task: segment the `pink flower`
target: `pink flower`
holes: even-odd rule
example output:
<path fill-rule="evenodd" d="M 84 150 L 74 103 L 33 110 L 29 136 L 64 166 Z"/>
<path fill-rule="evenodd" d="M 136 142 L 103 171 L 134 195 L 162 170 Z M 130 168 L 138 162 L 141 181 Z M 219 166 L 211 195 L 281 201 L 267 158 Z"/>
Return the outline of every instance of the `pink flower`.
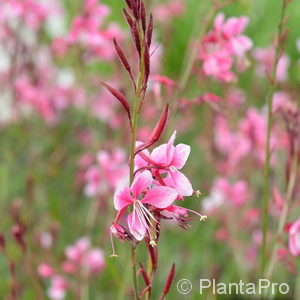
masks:
<path fill-rule="evenodd" d="M 238 56 L 243 56 L 247 51 L 251 49 L 253 44 L 250 38 L 242 34 L 246 27 L 249 22 L 248 18 L 244 16 L 240 17 L 234 17 L 228 18 L 225 22 L 225 17 L 223 13 L 219 13 L 215 18 L 214 29 L 214 34 L 219 35 L 219 38 L 223 39 L 225 43 L 226 48 L 231 52 Z"/>
<path fill-rule="evenodd" d="M 71 261 L 80 262 L 82 259 L 85 253 L 89 248 L 90 246 L 90 242 L 88 238 L 84 237 L 82 238 L 81 238 L 73 245 L 68 246 L 65 251 L 66 257 Z"/>
<path fill-rule="evenodd" d="M 295 256 L 299 256 L 300 254 L 300 219 L 299 219 L 296 221 L 290 226 L 289 231 L 289 249 L 292 255 Z"/>
<path fill-rule="evenodd" d="M 48 290 L 48 295 L 50 299 L 55 300 L 61 300 L 65 298 L 66 292 L 68 288 L 68 284 L 65 278 L 59 275 L 55 275 L 51 280 L 51 284 L 49 289 Z"/>
<path fill-rule="evenodd" d="M 226 200 L 232 202 L 234 205 L 239 206 L 243 205 L 248 199 L 249 197 L 248 185 L 247 184 L 244 180 L 239 180 L 236 182 L 232 184 L 225 178 L 221 177 L 222 178 L 218 178 L 214 184 L 214 189 L 216 189 L 221 192 L 224 196 Z"/>
<path fill-rule="evenodd" d="M 211 192 L 210 196 L 203 199 L 202 203 L 203 207 L 207 212 L 211 212 L 215 210 L 227 202 L 231 202 L 233 204 L 238 207 L 244 204 L 249 198 L 248 184 L 244 180 L 240 180 L 232 184 L 227 180 L 229 179 L 222 177 L 218 177 L 214 182 Z"/>
<path fill-rule="evenodd" d="M 275 93 L 274 92 L 273 103 L 273 112 L 276 112 L 280 110 L 285 110 L 296 111 L 297 109 L 295 104 L 291 99 L 290 95 L 287 92 L 279 91 Z"/>
<path fill-rule="evenodd" d="M 226 164 L 227 168 L 234 169 L 239 163 L 249 152 L 251 148 L 251 144 L 248 138 L 244 136 L 241 132 L 237 131 L 232 131 L 229 126 L 228 121 L 224 117 L 218 116 L 216 120 L 215 135 L 215 143 L 217 148 L 226 158 Z"/>
<path fill-rule="evenodd" d="M 95 56 L 105 60 L 109 60 L 115 57 L 115 53 L 113 50 L 112 41 L 113 37 L 122 38 L 122 33 L 118 25 L 112 23 L 107 25 L 104 29 L 105 21 L 110 12 L 109 7 L 103 4 L 99 4 L 97 0 L 85 0 L 83 12 L 74 18 L 72 23 L 70 32 L 66 36 L 58 38 L 53 44 L 53 49 L 60 55 L 64 55 L 70 46 L 79 45 L 85 50 L 85 58 L 95 57 Z"/>
<path fill-rule="evenodd" d="M 96 273 L 102 271 L 105 266 L 105 262 L 104 255 L 102 250 L 97 248 L 94 248 L 87 252 L 84 258 L 84 263 L 91 273 Z"/>
<path fill-rule="evenodd" d="M 64 272 L 68 274 L 72 274 L 76 273 L 76 269 L 77 271 L 75 264 L 69 261 L 66 261 L 62 263 L 61 267 Z"/>
<path fill-rule="evenodd" d="M 173 17 L 174 18 L 181 15 L 184 11 L 184 4 L 179 0 L 171 0 L 171 1 L 161 4 L 155 6 L 154 9 L 154 16 L 155 14 L 157 20 L 163 23 L 165 23 L 171 21 Z"/>
<path fill-rule="evenodd" d="M 52 277 L 54 275 L 54 271 L 52 267 L 49 265 L 45 263 L 43 263 L 38 266 L 38 273 L 41 277 L 46 278 Z"/>
<path fill-rule="evenodd" d="M 96 273 L 102 271 L 105 266 L 105 262 L 104 255 L 102 250 L 98 248 L 91 248 L 90 241 L 88 238 L 84 237 L 79 239 L 76 243 L 67 247 L 65 251 L 66 256 L 68 260 L 64 262 L 62 266 L 63 270 L 67 273 L 73 273 L 81 268 L 86 268 L 92 273 Z"/>
<path fill-rule="evenodd" d="M 150 232 L 151 220 L 157 222 L 149 210 L 149 205 L 161 209 L 165 208 L 172 204 L 177 197 L 178 193 L 172 188 L 164 186 L 156 186 L 151 188 L 154 180 L 150 171 L 145 171 L 136 176 L 130 188 L 127 187 L 117 190 L 114 196 L 114 205 L 117 211 L 124 211 L 129 206 L 133 206 L 133 212 L 130 213 L 127 218 L 128 227 L 132 235 L 139 241 L 143 239 L 147 231 Z"/>
<path fill-rule="evenodd" d="M 85 190 L 85 194 L 90 197 L 98 195 L 105 192 L 109 188 L 115 189 L 124 186 L 128 181 L 128 175 L 129 173 L 128 166 L 126 163 L 125 152 L 121 149 L 116 149 L 110 152 L 104 150 L 97 153 L 97 157 L 98 165 L 92 165 L 87 171 L 85 177 L 86 183 Z"/>
<path fill-rule="evenodd" d="M 201 45 L 199 56 L 203 63 L 203 70 L 205 74 L 223 82 L 231 82 L 236 80 L 236 76 L 232 71 L 235 57 L 240 61 L 244 61 L 243 56 L 251 49 L 253 44 L 250 38 L 242 34 L 249 21 L 247 17 L 232 17 L 225 20 L 224 14 L 220 13 L 215 17 L 214 27 L 204 38 Z"/>
<path fill-rule="evenodd" d="M 257 62 L 256 69 L 257 74 L 260 76 L 265 77 L 267 73 L 271 74 L 273 66 L 275 55 L 275 51 L 273 47 L 269 47 L 267 48 L 256 48 L 253 53 L 254 58 Z M 279 60 L 277 67 L 276 73 L 276 77 L 278 81 L 284 81 L 288 79 L 288 68 L 290 64 L 290 60 L 288 56 L 284 53 Z"/>
<path fill-rule="evenodd" d="M 183 168 L 187 160 L 190 153 L 190 146 L 183 144 L 179 144 L 174 147 L 174 141 L 176 137 L 176 130 L 169 140 L 167 144 L 163 144 L 155 148 L 149 157 L 148 152 L 144 151 L 138 154 L 142 157 L 136 159 L 136 165 L 138 168 L 147 166 L 147 164 L 156 166 L 159 170 L 154 174 L 161 178 L 161 175 L 165 175 L 167 176 L 160 181 L 166 185 L 172 187 L 177 190 L 178 194 L 182 196 L 191 196 L 193 193 L 193 189 L 191 184 L 188 178 L 182 173 L 179 170 Z"/>
<path fill-rule="evenodd" d="M 87 182 L 87 183 L 84 190 L 86 195 L 90 197 L 96 196 L 100 188 L 101 174 L 100 170 L 98 167 L 94 166 L 91 166 L 87 171 L 85 175 L 85 179 Z"/>

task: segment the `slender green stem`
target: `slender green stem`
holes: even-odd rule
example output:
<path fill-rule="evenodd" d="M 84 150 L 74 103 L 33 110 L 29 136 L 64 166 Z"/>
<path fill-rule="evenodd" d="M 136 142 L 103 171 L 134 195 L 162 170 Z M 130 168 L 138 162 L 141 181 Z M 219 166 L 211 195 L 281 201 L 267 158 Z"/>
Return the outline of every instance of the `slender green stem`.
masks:
<path fill-rule="evenodd" d="M 265 153 L 265 157 L 264 180 L 262 210 L 262 229 L 263 237 L 261 255 L 261 274 L 264 275 L 264 273 L 267 261 L 267 235 L 269 219 L 268 211 L 270 194 L 270 161 L 271 155 L 270 142 L 272 123 L 273 96 L 276 88 L 276 73 L 279 60 L 281 56 L 282 49 L 281 40 L 283 32 L 285 16 L 286 14 L 287 0 L 282 0 L 282 7 L 280 21 L 278 28 L 274 62 L 272 70 L 270 77 L 270 85 L 266 100 L 268 109 L 267 139 Z"/>
<path fill-rule="evenodd" d="M 136 261 L 136 247 L 132 246 L 131 251 L 132 267 L 133 285 L 134 285 L 135 299 L 137 300 L 141 299 L 139 297 L 138 286 L 137 277 L 136 272 L 137 274 Z"/>
<path fill-rule="evenodd" d="M 136 136 L 138 119 L 139 113 L 138 113 L 141 100 L 141 88 L 143 75 L 143 73 L 141 69 L 140 73 L 137 87 L 135 103 L 134 104 L 134 109 L 132 119 L 132 131 L 131 136 L 130 155 L 130 164 L 129 162 L 130 170 L 130 183 L 132 183 L 134 176 L 134 164 L 135 150 Z"/>
<path fill-rule="evenodd" d="M 144 73 L 144 63 L 143 59 L 144 53 L 144 47 L 142 47 L 141 52 L 140 67 L 138 79 L 138 83 L 135 92 L 135 99 L 133 112 L 132 119 L 131 140 L 130 147 L 130 159 L 129 163 L 130 173 L 130 185 L 133 181 L 134 177 L 134 168 L 135 148 L 137 129 L 139 113 L 139 107 L 142 100 L 142 93 Z M 135 300 L 139 300 L 139 293 L 137 277 L 136 270 L 137 272 L 136 263 L 136 244 L 131 246 L 132 270 L 133 281 L 135 296 Z M 142 31 L 139 23 L 138 28 L 141 39 L 142 41 Z"/>
<path fill-rule="evenodd" d="M 130 185 L 133 181 L 134 177 L 134 163 L 135 151 L 136 135 L 138 119 L 138 114 L 139 106 L 141 99 L 141 85 L 143 73 L 141 70 L 140 72 L 137 89 L 136 93 L 136 97 L 134 107 L 134 109 L 132 123 L 131 145 L 130 152 Z M 133 285 L 134 283 L 135 299 L 138 300 L 139 298 L 138 285 L 136 271 L 136 247 L 132 245 L 131 251 L 132 265 Z"/>
<path fill-rule="evenodd" d="M 296 258 L 297 274 L 295 286 L 294 300 L 296 300 L 300 299 L 300 262 L 299 258 Z"/>
<path fill-rule="evenodd" d="M 285 226 L 288 215 L 289 210 L 293 194 L 294 189 L 296 182 L 298 170 L 298 155 L 296 154 L 295 153 L 292 163 L 291 173 L 289 179 L 289 181 L 287 189 L 286 197 L 283 209 L 280 218 L 277 231 L 276 233 L 275 240 L 273 244 L 273 248 L 271 257 L 269 265 L 266 272 L 265 278 L 270 279 L 275 268 L 275 266 L 277 261 L 276 259 L 277 255 L 276 255 L 278 248 L 277 242 L 284 230 L 284 226 Z"/>

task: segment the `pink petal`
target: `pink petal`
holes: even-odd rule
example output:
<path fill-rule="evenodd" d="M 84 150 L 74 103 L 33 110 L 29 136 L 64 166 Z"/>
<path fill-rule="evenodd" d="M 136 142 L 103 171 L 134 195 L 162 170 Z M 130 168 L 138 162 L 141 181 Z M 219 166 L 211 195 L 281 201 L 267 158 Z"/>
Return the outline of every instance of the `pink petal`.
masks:
<path fill-rule="evenodd" d="M 240 57 L 244 55 L 248 50 L 252 48 L 253 44 L 252 40 L 249 38 L 245 36 L 242 35 L 232 39 L 232 46 L 234 51 L 236 55 Z"/>
<path fill-rule="evenodd" d="M 143 223 L 144 220 L 141 222 L 136 211 L 133 211 L 133 212 L 129 214 L 127 220 L 129 229 L 132 235 L 139 241 L 143 239 L 146 233 L 146 228 L 144 224 Z M 142 218 L 144 218 L 143 216 Z"/>
<path fill-rule="evenodd" d="M 146 196 L 142 201 L 144 203 L 150 204 L 158 208 L 165 208 L 172 204 L 176 199 L 178 195 L 177 191 L 170 187 L 160 186 L 152 189 L 148 192 Z"/>
<path fill-rule="evenodd" d="M 126 188 L 122 188 L 116 191 L 114 197 L 114 205 L 116 210 L 120 210 L 133 203 L 132 196 L 131 198 L 129 187 L 124 187 Z"/>
<path fill-rule="evenodd" d="M 130 191 L 134 194 L 136 198 L 152 184 L 153 180 L 152 175 L 150 171 L 147 170 L 143 172 L 136 176 L 131 186 Z"/>
<path fill-rule="evenodd" d="M 143 159 L 140 155 L 136 155 L 135 158 L 135 169 L 138 169 L 144 167 L 148 165 L 148 162 Z M 143 150 L 142 153 L 143 153 L 149 157 L 150 155 L 149 151 L 146 149 L 147 150 Z M 136 142 L 136 148 L 142 144 L 144 143 L 141 142 Z"/>
<path fill-rule="evenodd" d="M 191 184 L 188 178 L 182 173 L 176 170 L 170 170 L 169 175 L 170 173 L 170 178 L 171 180 L 169 181 L 171 186 L 175 188 L 181 196 L 191 196 L 193 193 L 193 189 Z"/>
<path fill-rule="evenodd" d="M 167 164 L 167 144 L 163 144 L 159 146 L 155 148 L 154 148 L 151 154 L 150 158 L 157 163 L 166 164 Z"/>
<path fill-rule="evenodd" d="M 185 164 L 187 160 L 190 153 L 190 146 L 183 144 L 180 144 L 176 145 L 173 157 L 171 164 L 173 166 L 177 169 L 181 169 Z"/>
<path fill-rule="evenodd" d="M 152 151 L 151 155 L 151 159 L 156 162 L 158 163 L 165 164 L 169 165 L 173 159 L 175 148 L 173 144 L 176 137 L 176 131 L 174 131 L 167 144 L 163 144 L 157 147 Z"/>
<path fill-rule="evenodd" d="M 242 33 L 245 29 L 245 28 L 248 24 L 249 22 L 249 18 L 245 16 L 238 18 L 238 21 L 236 25 L 236 34 Z"/>
<path fill-rule="evenodd" d="M 174 143 L 176 136 L 177 132 L 175 130 L 174 132 L 170 138 L 168 142 L 166 152 L 167 150 L 166 156 L 167 154 L 167 163 L 170 164 L 173 158 L 174 152 L 175 150 Z"/>
<path fill-rule="evenodd" d="M 225 17 L 223 13 L 218 13 L 216 17 L 215 16 L 214 26 L 216 30 L 220 31 L 223 25 Z"/>
<path fill-rule="evenodd" d="M 289 232 L 290 235 L 294 235 L 299 231 L 300 233 L 300 219 L 296 220 L 291 226 Z"/>

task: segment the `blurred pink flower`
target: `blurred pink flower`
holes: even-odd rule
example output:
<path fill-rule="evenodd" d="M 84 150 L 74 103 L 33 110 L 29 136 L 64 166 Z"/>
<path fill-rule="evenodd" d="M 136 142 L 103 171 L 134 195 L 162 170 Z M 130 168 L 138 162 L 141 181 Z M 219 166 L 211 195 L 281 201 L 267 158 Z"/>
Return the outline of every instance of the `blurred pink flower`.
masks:
<path fill-rule="evenodd" d="M 283 109 L 283 110 L 288 109 L 286 110 L 296 111 L 296 104 L 293 102 L 292 101 L 290 96 L 287 92 L 281 91 L 277 91 L 279 92 L 274 93 L 273 100 L 273 112 L 276 112 Z"/>
<path fill-rule="evenodd" d="M 97 154 L 97 165 L 93 165 L 88 168 L 86 172 L 85 179 L 86 179 L 85 194 L 90 197 L 98 195 L 104 192 L 109 188 L 115 189 L 119 187 L 124 186 L 128 181 L 129 172 L 124 151 L 121 149 L 116 149 L 111 152 L 105 151 L 99 151 Z"/>
<path fill-rule="evenodd" d="M 105 266 L 105 261 L 103 251 L 95 248 L 96 249 L 92 249 L 87 252 L 84 258 L 84 264 L 88 269 L 91 272 L 89 273 L 94 273 L 101 272 Z"/>
<path fill-rule="evenodd" d="M 274 62 L 275 51 L 273 47 L 270 47 L 266 48 L 256 48 L 253 52 L 253 56 L 257 62 L 256 66 L 256 70 L 257 74 L 263 77 L 265 77 L 268 72 L 269 76 L 271 74 Z M 290 60 L 288 56 L 284 53 L 279 60 L 276 72 L 276 77 L 278 81 L 284 81 L 288 79 L 288 68 L 290 64 Z"/>
<path fill-rule="evenodd" d="M 201 44 L 199 56 L 203 63 L 203 70 L 206 75 L 211 76 L 220 81 L 227 82 L 231 82 L 236 80 L 236 75 L 231 71 L 234 63 L 234 58 L 239 58 L 240 61 L 251 48 L 253 44 L 250 38 L 242 34 L 249 21 L 247 17 L 234 17 L 228 18 L 225 22 L 225 17 L 223 13 L 219 13 L 215 19 L 213 28 L 204 38 Z"/>
<path fill-rule="evenodd" d="M 106 17 L 110 14 L 110 10 L 107 5 L 98 3 L 96 0 L 85 0 L 83 12 L 74 18 L 72 22 L 71 29 L 67 35 L 59 37 L 53 42 L 53 50 L 59 55 L 64 55 L 70 46 L 81 45 L 85 51 L 85 58 L 98 57 L 104 60 L 109 60 L 115 57 L 115 53 L 112 42 L 113 38 L 122 39 L 123 35 L 120 28 L 117 24 L 111 23 L 105 26 Z"/>
<path fill-rule="evenodd" d="M 227 178 L 222 177 L 215 180 L 213 188 L 217 190 L 222 193 L 225 198 L 226 201 L 228 201 L 237 206 L 240 206 L 244 204 L 249 198 L 249 192 L 247 183 L 243 180 L 238 180 L 237 182 L 230 184 L 230 183 Z"/>
<path fill-rule="evenodd" d="M 48 297 L 53 300 L 61 300 L 65 298 L 68 287 L 68 284 L 66 280 L 63 276 L 57 275 L 55 275 L 55 276 L 51 278 L 50 288 L 48 290 Z"/>
<path fill-rule="evenodd" d="M 78 262 L 80 262 L 87 251 L 90 247 L 90 242 L 88 238 L 84 237 L 82 238 L 81 238 L 73 245 L 68 246 L 65 250 L 65 254 L 67 258 L 71 261 Z"/>
<path fill-rule="evenodd" d="M 48 18 L 49 15 L 55 13 L 55 6 L 49 5 L 45 2 L 34 0 L 21 0 L 23 1 L 15 0 L 2 0 L 0 6 L 0 24 L 3 22 L 11 22 L 15 19 L 17 19 L 33 30 L 39 30 L 44 21 Z"/>
<path fill-rule="evenodd" d="M 159 22 L 164 23 L 170 22 L 173 18 L 177 17 L 183 14 L 185 8 L 184 1 L 180 0 L 168 0 L 170 1 L 160 4 L 156 5 L 153 10 L 153 13 L 155 17 Z"/>
<path fill-rule="evenodd" d="M 289 229 L 289 249 L 292 255 L 295 256 L 299 256 L 300 254 L 300 219 L 299 219 L 293 223 L 292 224 Z"/>
<path fill-rule="evenodd" d="M 52 267 L 49 265 L 45 263 L 43 263 L 38 266 L 38 273 L 41 277 L 46 278 L 52 277 L 54 275 L 54 271 Z"/>
<path fill-rule="evenodd" d="M 212 213 L 222 205 L 229 203 L 233 204 L 234 206 L 239 207 L 249 200 L 249 191 L 247 182 L 243 180 L 239 180 L 234 183 L 230 183 L 228 179 L 224 177 L 220 177 L 215 180 L 211 189 L 211 192 L 209 196 L 203 199 L 202 204 L 203 208 L 206 213 Z"/>

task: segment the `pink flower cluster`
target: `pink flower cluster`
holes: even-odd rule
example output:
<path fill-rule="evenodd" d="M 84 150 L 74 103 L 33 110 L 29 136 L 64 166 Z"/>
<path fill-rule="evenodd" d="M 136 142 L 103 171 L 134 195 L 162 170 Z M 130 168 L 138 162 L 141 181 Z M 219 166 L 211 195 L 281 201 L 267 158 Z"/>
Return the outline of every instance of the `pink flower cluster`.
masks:
<path fill-rule="evenodd" d="M 18 120 L 22 117 L 27 117 L 33 111 L 37 112 L 46 122 L 52 123 L 57 121 L 62 111 L 71 105 L 82 106 L 84 97 L 84 90 L 74 84 L 74 75 L 72 71 L 57 68 L 53 59 L 53 56 L 47 45 L 43 44 L 40 39 L 48 21 L 61 13 L 61 8 L 58 1 L 48 1 L 26 0 L 21 1 L 9 0 L 5 0 L 0 2 L 0 41 L 3 46 L 0 47 L 1 58 L 0 75 L 1 94 L 5 91 L 7 102 L 9 102 L 12 111 L 6 121 Z M 5 100 L 1 98 L 1 102 Z"/>
<path fill-rule="evenodd" d="M 219 13 L 215 19 L 213 28 L 204 38 L 200 46 L 199 58 L 203 61 L 203 70 L 206 75 L 214 78 L 222 82 L 230 82 L 236 80 L 236 76 L 233 72 L 232 69 L 236 58 L 242 60 L 247 52 L 251 49 L 253 44 L 250 38 L 242 34 L 249 21 L 247 17 L 234 17 L 228 18 L 225 22 L 225 17 L 223 13 Z"/>
<path fill-rule="evenodd" d="M 68 289 L 72 288 L 71 282 L 67 277 L 71 275 L 79 277 L 84 274 L 85 278 L 79 278 L 79 280 L 87 280 L 91 276 L 95 276 L 105 268 L 105 261 L 103 251 L 99 248 L 92 248 L 88 238 L 81 238 L 73 245 L 68 246 L 65 251 L 66 260 L 62 262 L 58 270 L 47 263 L 40 264 L 38 268 L 38 273 L 41 277 L 50 279 L 50 286 L 48 290 L 48 297 L 53 300 L 61 300 L 65 298 Z"/>
<path fill-rule="evenodd" d="M 74 104 L 79 107 L 83 105 L 84 101 L 84 92 L 82 89 L 72 85 L 64 85 L 64 83 L 58 82 L 53 82 L 55 76 L 59 73 L 50 67 L 44 66 L 47 71 L 48 76 L 46 75 L 42 77 L 33 79 L 26 74 L 17 78 L 15 85 L 15 94 L 17 97 L 17 104 L 21 111 L 34 109 L 47 123 L 53 123 L 57 121 L 62 111 Z"/>
<path fill-rule="evenodd" d="M 122 240 L 131 236 L 140 242 L 147 234 L 153 245 L 155 244 L 156 232 L 155 228 L 161 218 L 173 219 L 179 222 L 181 226 L 186 226 L 188 210 L 173 204 L 174 200 L 182 200 L 184 196 L 191 196 L 193 193 L 193 189 L 189 180 L 184 174 L 180 172 L 187 160 L 190 153 L 190 146 L 183 144 L 174 145 L 176 134 L 175 131 L 168 142 L 157 147 L 150 154 L 148 150 L 137 151 L 137 155 L 135 161 L 135 177 L 130 187 L 125 187 L 117 190 L 114 196 L 114 205 L 118 213 L 115 222 L 112 226 L 112 233 Z M 127 234 L 125 229 L 117 223 L 125 213 L 130 206 L 131 210 L 127 217 L 127 224 L 129 231 Z M 138 142 L 137 149 L 143 144 Z M 203 216 L 199 216 L 203 219 Z"/>
<path fill-rule="evenodd" d="M 114 190 L 120 187 L 125 185 L 128 181 L 128 177 L 129 171 L 128 166 L 126 162 L 126 157 L 124 151 L 121 149 L 116 149 L 111 152 L 105 151 L 104 150 L 97 153 L 97 165 L 93 165 L 88 168 L 85 174 L 85 179 L 86 183 L 85 190 L 85 194 L 90 197 L 96 196 L 104 193 L 108 190 Z"/>
<path fill-rule="evenodd" d="M 14 20 L 19 22 L 21 21 L 27 26 L 34 30 L 38 30 L 46 19 L 50 16 L 49 15 L 55 12 L 56 8 L 51 2 L 47 3 L 47 1 L 27 0 L 2 0 L 0 4 L 0 25 L 6 22 L 10 22 Z"/>
<path fill-rule="evenodd" d="M 62 56 L 68 51 L 69 47 L 77 45 L 84 49 L 86 58 L 95 57 L 100 58 L 105 60 L 109 60 L 115 57 L 115 53 L 112 42 L 113 38 L 122 39 L 122 32 L 117 24 L 109 23 L 108 27 L 104 27 L 105 20 L 110 13 L 110 10 L 108 6 L 103 4 L 99 4 L 97 0 L 85 0 L 82 14 L 75 17 L 72 23 L 70 31 L 66 36 L 58 37 L 53 44 L 53 48 L 56 53 Z"/>
<path fill-rule="evenodd" d="M 244 180 L 239 180 L 234 183 L 230 183 L 228 179 L 224 177 L 220 177 L 215 180 L 211 190 L 211 193 L 209 197 L 204 198 L 202 202 L 203 208 L 205 212 L 209 213 L 217 209 L 222 205 L 228 203 L 226 204 L 231 204 L 237 207 L 239 207 L 246 203 L 249 198 L 249 190 L 247 182 Z"/>

